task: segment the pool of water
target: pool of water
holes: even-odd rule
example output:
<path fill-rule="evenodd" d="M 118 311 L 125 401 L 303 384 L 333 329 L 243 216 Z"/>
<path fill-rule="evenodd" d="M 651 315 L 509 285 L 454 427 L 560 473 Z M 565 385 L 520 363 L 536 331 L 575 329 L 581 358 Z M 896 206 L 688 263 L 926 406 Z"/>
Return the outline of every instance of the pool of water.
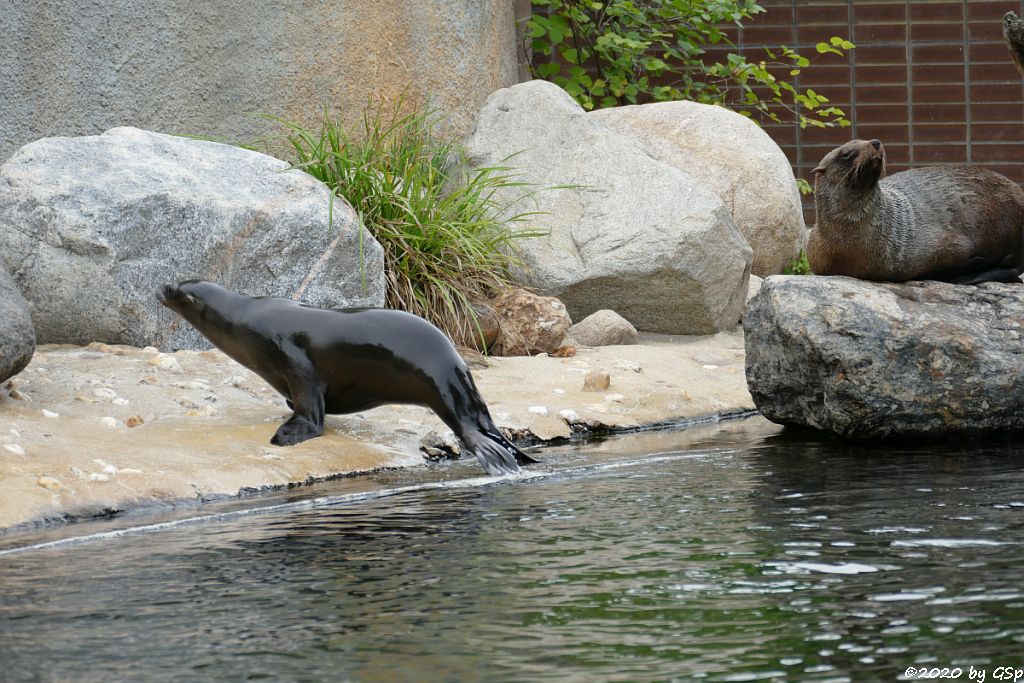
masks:
<path fill-rule="evenodd" d="M 908 668 L 951 667 L 985 669 L 991 681 L 998 666 L 1024 667 L 1024 450 L 1009 439 L 866 447 L 778 432 L 758 418 L 679 432 L 644 433 L 544 451 L 530 478 L 496 481 L 478 477 L 471 464 L 342 480 L 268 499 L 195 509 L 168 515 L 77 525 L 21 537 L 0 537 L 0 673 L 3 681 L 595 681 L 728 680 L 826 681 L 899 680 Z M 55 543 L 55 536 L 92 536 L 84 541 Z"/>

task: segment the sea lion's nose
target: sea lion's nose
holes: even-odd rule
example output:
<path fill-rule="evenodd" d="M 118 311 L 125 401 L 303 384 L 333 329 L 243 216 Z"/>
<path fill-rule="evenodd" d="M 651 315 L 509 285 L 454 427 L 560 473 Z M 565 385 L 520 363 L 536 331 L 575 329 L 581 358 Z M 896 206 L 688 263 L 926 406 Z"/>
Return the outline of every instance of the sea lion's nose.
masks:
<path fill-rule="evenodd" d="M 881 146 L 881 141 L 877 139 L 873 139 L 869 141 L 872 146 L 875 148 L 873 149 L 879 150 Z"/>
<path fill-rule="evenodd" d="M 173 298 L 175 291 L 174 285 L 166 284 L 158 288 L 157 293 L 157 298 L 161 303 L 165 304 Z"/>

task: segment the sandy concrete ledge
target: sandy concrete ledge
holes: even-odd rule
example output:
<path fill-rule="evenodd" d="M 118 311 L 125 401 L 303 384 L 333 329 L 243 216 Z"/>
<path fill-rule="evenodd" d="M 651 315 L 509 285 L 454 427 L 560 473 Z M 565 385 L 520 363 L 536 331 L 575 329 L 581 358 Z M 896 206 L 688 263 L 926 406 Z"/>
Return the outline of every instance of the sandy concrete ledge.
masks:
<path fill-rule="evenodd" d="M 387 406 L 356 415 L 328 417 L 325 436 L 290 448 L 277 448 L 268 443 L 279 423 L 290 414 L 282 398 L 254 374 L 217 351 L 162 354 L 155 350 L 94 344 L 87 347 L 46 345 L 38 349 L 29 367 L 0 390 L 0 530 L 154 504 L 239 495 L 245 491 L 285 485 L 387 467 L 412 467 L 425 463 L 418 442 L 428 431 L 448 431 L 429 410 L 411 406 Z M 754 409 L 745 381 L 742 331 L 738 330 L 707 337 L 644 336 L 639 345 L 580 349 L 575 357 L 494 358 L 472 371 L 498 425 L 517 435 L 547 441 L 570 437 L 573 431 L 566 420 L 599 429 L 618 430 L 670 422 L 708 418 Z M 611 385 L 599 392 L 582 390 L 589 370 L 605 370 Z"/>

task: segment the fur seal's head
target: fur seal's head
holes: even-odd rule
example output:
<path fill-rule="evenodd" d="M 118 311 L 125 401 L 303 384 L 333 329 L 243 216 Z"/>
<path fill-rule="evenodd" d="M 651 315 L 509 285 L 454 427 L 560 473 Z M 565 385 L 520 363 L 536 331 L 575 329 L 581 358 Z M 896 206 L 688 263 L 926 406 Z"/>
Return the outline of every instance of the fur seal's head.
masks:
<path fill-rule="evenodd" d="M 204 323 L 215 322 L 223 318 L 222 312 L 228 300 L 239 296 L 215 283 L 201 280 L 186 280 L 176 284 L 167 284 L 158 288 L 156 295 L 160 303 L 175 312 L 201 331 L 205 329 Z"/>
<path fill-rule="evenodd" d="M 815 186 L 816 192 L 820 189 L 834 188 L 845 192 L 862 193 L 874 189 L 878 182 L 885 174 L 885 149 L 878 139 L 868 140 L 854 139 L 829 152 L 812 172 L 816 177 Z"/>

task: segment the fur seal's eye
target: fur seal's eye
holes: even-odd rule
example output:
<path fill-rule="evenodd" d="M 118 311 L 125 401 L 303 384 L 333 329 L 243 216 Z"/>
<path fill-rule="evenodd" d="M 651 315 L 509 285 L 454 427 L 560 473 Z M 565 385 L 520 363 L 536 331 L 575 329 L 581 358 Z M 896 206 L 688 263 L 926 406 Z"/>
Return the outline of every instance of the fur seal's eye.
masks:
<path fill-rule="evenodd" d="M 190 304 L 195 305 L 197 304 L 197 300 L 194 296 L 190 294 L 186 294 L 185 296 L 187 300 Z"/>
<path fill-rule="evenodd" d="M 849 150 L 840 155 L 840 159 L 847 161 L 851 160 L 857 156 L 857 150 Z"/>

